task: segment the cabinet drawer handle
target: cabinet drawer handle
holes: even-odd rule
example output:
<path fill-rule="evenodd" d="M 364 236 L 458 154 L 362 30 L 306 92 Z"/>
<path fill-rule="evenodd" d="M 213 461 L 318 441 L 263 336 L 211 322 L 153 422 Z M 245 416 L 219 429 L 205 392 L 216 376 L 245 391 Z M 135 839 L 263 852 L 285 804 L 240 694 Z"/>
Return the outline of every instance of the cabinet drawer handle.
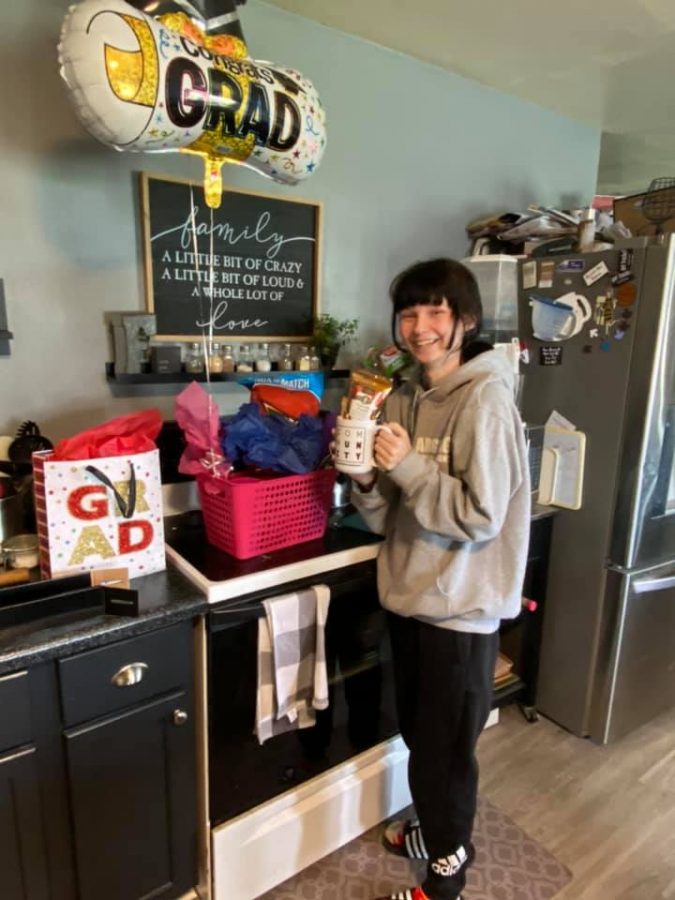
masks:
<path fill-rule="evenodd" d="M 175 725 L 180 726 L 184 725 L 188 720 L 188 714 L 186 711 L 179 709 L 175 709 L 173 712 L 173 721 Z"/>
<path fill-rule="evenodd" d="M 121 668 L 113 675 L 111 680 L 114 685 L 118 687 L 124 687 L 136 685 L 143 679 L 145 673 L 149 667 L 146 663 L 140 662 L 136 662 L 125 666 Z"/>

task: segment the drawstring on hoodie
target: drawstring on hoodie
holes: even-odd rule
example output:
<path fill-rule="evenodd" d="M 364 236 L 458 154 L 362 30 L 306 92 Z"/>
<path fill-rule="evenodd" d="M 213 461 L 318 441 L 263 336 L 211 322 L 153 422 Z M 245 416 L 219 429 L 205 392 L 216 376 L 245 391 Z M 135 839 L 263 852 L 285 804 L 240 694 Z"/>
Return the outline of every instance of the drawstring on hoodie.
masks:
<path fill-rule="evenodd" d="M 412 443 L 414 444 L 418 413 L 421 401 L 424 397 L 430 395 L 436 390 L 436 385 L 426 389 L 420 384 L 416 385 L 411 404 L 408 411 L 407 420 L 407 430 Z"/>

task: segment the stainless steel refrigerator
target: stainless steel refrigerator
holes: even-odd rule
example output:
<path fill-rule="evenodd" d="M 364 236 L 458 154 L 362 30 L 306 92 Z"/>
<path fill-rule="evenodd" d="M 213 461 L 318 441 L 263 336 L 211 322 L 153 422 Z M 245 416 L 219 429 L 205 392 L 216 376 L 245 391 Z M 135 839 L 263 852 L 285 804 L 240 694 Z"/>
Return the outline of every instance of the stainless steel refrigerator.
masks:
<path fill-rule="evenodd" d="M 528 424 L 544 424 L 554 409 L 587 435 L 582 507 L 559 510 L 554 524 L 542 643 L 537 707 L 547 716 L 572 731 L 604 743 L 618 738 L 675 705 L 675 278 L 675 243 L 671 236 L 664 245 L 649 245 L 643 240 L 612 251 L 523 261 L 519 265 L 519 331 L 529 362 L 523 366 L 522 413 Z"/>

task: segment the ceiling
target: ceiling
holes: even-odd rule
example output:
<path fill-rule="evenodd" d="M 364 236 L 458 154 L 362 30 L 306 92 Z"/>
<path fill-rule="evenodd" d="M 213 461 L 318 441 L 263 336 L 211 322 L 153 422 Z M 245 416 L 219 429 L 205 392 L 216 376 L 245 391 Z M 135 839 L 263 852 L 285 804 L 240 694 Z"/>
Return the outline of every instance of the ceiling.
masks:
<path fill-rule="evenodd" d="M 628 193 L 644 189 L 653 177 L 675 175 L 675 0 L 509 0 L 485 0 L 473 3 L 462 0 L 267 0 L 274 5 L 443 68 L 603 129 L 598 191 L 610 193 Z"/>

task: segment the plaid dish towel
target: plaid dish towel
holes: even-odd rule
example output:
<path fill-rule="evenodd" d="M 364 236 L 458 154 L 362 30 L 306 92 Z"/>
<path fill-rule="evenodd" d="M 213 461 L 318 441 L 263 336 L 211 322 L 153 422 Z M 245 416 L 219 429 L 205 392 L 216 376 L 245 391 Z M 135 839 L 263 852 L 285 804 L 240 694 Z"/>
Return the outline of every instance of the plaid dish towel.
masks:
<path fill-rule="evenodd" d="M 310 727 L 316 723 L 316 709 L 325 709 L 328 705 L 328 691 L 325 646 L 325 628 L 330 599 L 330 589 L 325 585 L 316 585 L 308 589 L 263 601 L 266 615 L 258 620 L 258 677 L 255 732 L 261 745 L 271 737 L 293 729 Z"/>

